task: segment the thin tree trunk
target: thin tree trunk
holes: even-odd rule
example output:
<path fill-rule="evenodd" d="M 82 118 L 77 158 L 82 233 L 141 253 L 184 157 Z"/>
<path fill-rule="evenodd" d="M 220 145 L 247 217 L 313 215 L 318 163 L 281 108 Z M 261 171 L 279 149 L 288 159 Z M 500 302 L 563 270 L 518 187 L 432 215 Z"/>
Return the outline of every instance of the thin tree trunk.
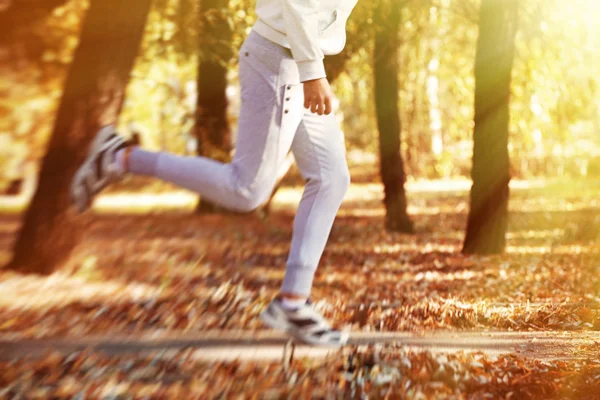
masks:
<path fill-rule="evenodd" d="M 346 50 L 336 55 L 326 57 L 324 60 L 327 78 L 330 84 L 332 83 L 344 72 L 347 62 L 351 59 L 352 53 Z"/>
<path fill-rule="evenodd" d="M 498 254 L 504 251 L 508 217 L 509 183 L 510 179 L 508 145 L 510 87 L 514 56 L 514 50 L 518 21 L 518 0 L 483 0 L 480 11 L 479 30 L 475 70 L 476 89 L 475 94 L 475 113 L 474 146 L 472 176 L 473 184 L 470 195 L 471 204 L 463 252 L 470 254 Z"/>
<path fill-rule="evenodd" d="M 346 69 L 346 65 L 351 59 L 354 54 L 365 48 L 365 44 L 371 40 L 372 29 L 371 28 L 370 17 L 372 13 L 372 5 L 368 2 L 359 1 L 348 23 L 347 30 L 347 39 L 343 51 L 336 55 L 327 56 L 324 61 L 327 77 L 330 83 L 335 82 Z"/>
<path fill-rule="evenodd" d="M 76 50 L 67 80 L 47 152 L 40 169 L 39 184 L 25 217 L 21 232 L 15 246 L 13 258 L 10 267 L 19 271 L 37 273 L 49 273 L 66 260 L 77 243 L 82 229 L 68 210 L 70 205 L 69 186 L 77 167 L 83 162 L 88 146 L 99 127 L 116 121 L 122 105 L 126 87 L 143 32 L 151 0 L 134 0 L 125 2 L 118 0 L 93 0 L 82 29 L 80 44 Z"/>
<path fill-rule="evenodd" d="M 380 168 L 385 193 L 386 221 L 385 225 L 388 230 L 410 233 L 414 231 L 413 225 L 407 214 L 407 202 L 404 187 L 405 175 L 400 147 L 401 124 L 399 110 L 399 85 L 398 78 L 399 72 L 398 53 L 399 49 L 400 7 L 387 0 L 378 0 L 375 12 L 375 24 L 378 28 L 375 35 L 374 58 L 375 102 L 379 132 Z"/>
<path fill-rule="evenodd" d="M 214 18 L 217 12 L 228 7 L 229 0 L 203 0 L 201 12 L 202 27 L 200 35 L 204 36 L 210 35 L 217 40 L 210 46 L 206 46 L 203 50 L 211 57 L 199 63 L 199 69 L 197 86 L 199 94 L 198 98 L 196 120 L 194 131 L 198 144 L 198 155 L 207 156 L 217 158 L 221 161 L 228 161 L 228 156 L 232 148 L 231 131 L 227 118 L 227 112 L 228 102 L 226 97 L 227 79 L 227 69 L 225 64 L 230 60 L 233 54 L 228 52 L 232 47 L 233 33 L 225 18 Z M 338 55 L 327 57 L 325 61 L 328 79 L 331 84 L 340 76 L 352 54 L 347 48 L 354 48 L 353 41 L 348 41 L 346 50 Z M 276 185 L 269 199 L 261 208 L 260 213 L 264 215 L 269 214 L 272 201 L 282 182 L 293 164 L 293 157 L 289 154 L 279 172 Z M 200 213 L 223 212 L 219 207 L 207 201 L 201 199 L 197 209 Z"/>
<path fill-rule="evenodd" d="M 226 92 L 228 82 L 227 78 L 228 64 L 233 56 L 232 42 L 234 33 L 223 12 L 229 5 L 229 0 L 202 0 L 200 10 L 201 28 L 199 32 L 203 56 L 198 68 L 197 89 L 198 94 L 194 132 L 198 145 L 198 155 L 214 158 L 224 162 L 230 161 L 229 155 L 232 148 L 230 125 L 227 118 L 228 102 Z M 219 207 L 201 198 L 197 211 L 203 213 L 217 211 Z"/>

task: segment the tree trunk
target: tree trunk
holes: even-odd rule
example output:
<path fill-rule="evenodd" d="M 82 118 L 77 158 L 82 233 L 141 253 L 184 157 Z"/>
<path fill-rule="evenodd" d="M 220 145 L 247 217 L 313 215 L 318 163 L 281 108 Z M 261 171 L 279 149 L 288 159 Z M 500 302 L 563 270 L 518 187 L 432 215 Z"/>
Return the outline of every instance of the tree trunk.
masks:
<path fill-rule="evenodd" d="M 220 10 L 227 9 L 230 0 L 204 0 L 200 11 L 202 24 L 200 31 L 201 38 L 209 35 L 214 38 L 214 43 L 204 44 L 202 52 L 207 54 L 199 64 L 197 88 L 198 92 L 197 111 L 194 131 L 198 144 L 198 155 L 211 157 L 227 162 L 232 148 L 231 131 L 227 118 L 227 111 L 228 103 L 226 95 L 227 81 L 227 68 L 225 64 L 233 57 L 232 47 L 233 33 L 225 17 L 217 14 Z M 330 56 L 325 59 L 328 80 L 331 84 L 340 76 L 352 54 L 348 49 L 355 47 L 350 39 L 345 51 L 335 56 Z M 269 214 L 272 201 L 283 179 L 293 164 L 292 156 L 288 155 L 284 164 L 278 174 L 277 182 L 272 194 L 269 199 L 261 208 L 260 213 L 264 215 Z M 201 199 L 197 209 L 200 213 L 223 212 L 219 207 L 207 201 Z"/>
<path fill-rule="evenodd" d="M 347 24 L 347 39 L 343 51 L 338 54 L 325 57 L 324 61 L 327 78 L 331 84 L 346 70 L 346 65 L 356 53 L 365 48 L 365 44 L 372 40 L 372 32 L 370 18 L 372 11 L 372 5 L 367 1 L 359 1 L 354 10 Z"/>
<path fill-rule="evenodd" d="M 400 142 L 401 126 L 399 110 L 399 84 L 398 80 L 399 72 L 398 53 L 399 49 L 400 7 L 387 0 L 378 0 L 374 16 L 375 24 L 378 28 L 375 35 L 374 62 L 375 103 L 379 132 L 380 168 L 385 194 L 384 202 L 386 209 L 386 228 L 391 231 L 410 233 L 414 231 L 412 223 L 407 215 L 407 204 L 404 184 L 406 180 L 400 148 Z"/>
<path fill-rule="evenodd" d="M 198 145 L 198 155 L 217 159 L 223 162 L 230 162 L 230 153 L 232 148 L 231 137 L 231 131 L 227 116 L 228 101 L 226 97 L 228 64 L 234 55 L 232 42 L 234 33 L 223 11 L 227 10 L 230 0 L 202 0 L 200 11 L 200 23 L 201 27 L 199 31 L 202 55 L 198 68 L 197 89 L 198 94 L 194 132 Z M 219 208 L 207 201 L 201 199 L 197 209 L 199 213 L 214 212 Z"/>
<path fill-rule="evenodd" d="M 94 134 L 101 126 L 115 122 L 122 106 L 126 87 L 143 32 L 151 0 L 138 0 L 125 2 L 118 0 L 93 0 L 82 28 L 81 39 L 69 73 L 46 155 L 42 161 L 39 178 L 39 184 L 24 219 L 24 223 L 16 243 L 10 268 L 24 272 L 39 273 L 49 273 L 68 258 L 80 236 L 81 228 L 68 211 L 70 205 L 69 186 L 76 169 L 83 161 Z"/>
<path fill-rule="evenodd" d="M 508 221 L 509 175 L 508 135 L 509 125 L 509 103 L 515 41 L 518 22 L 518 0 L 483 0 L 480 11 L 479 32 L 475 69 L 476 88 L 475 93 L 475 111 L 474 144 L 472 176 L 473 183 L 470 195 L 471 204 L 463 252 L 469 254 L 498 254 L 503 252 L 505 247 L 505 236 Z"/>
<path fill-rule="evenodd" d="M 324 59 L 324 63 L 327 77 L 329 83 L 333 83 L 344 71 L 347 63 L 350 59 L 353 54 L 349 51 L 344 51 L 336 55 L 328 56 Z"/>

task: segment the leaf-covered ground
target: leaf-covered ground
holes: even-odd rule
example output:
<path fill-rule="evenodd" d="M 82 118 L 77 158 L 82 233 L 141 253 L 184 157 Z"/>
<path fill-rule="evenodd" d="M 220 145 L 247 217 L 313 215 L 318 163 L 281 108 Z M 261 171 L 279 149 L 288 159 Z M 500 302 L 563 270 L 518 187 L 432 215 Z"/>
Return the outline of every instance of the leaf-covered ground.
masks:
<path fill-rule="evenodd" d="M 340 327 L 368 331 L 495 330 L 600 331 L 600 220 L 599 185 L 590 182 L 552 185 L 515 183 L 512 192 L 507 254 L 493 257 L 467 257 L 460 254 L 468 205 L 468 184 L 438 182 L 409 186 L 410 211 L 419 232 L 413 236 L 384 232 L 380 185 L 363 183 L 353 186 L 336 222 L 316 278 L 313 296 L 320 308 Z M 302 191 L 288 187 L 279 193 L 270 217 L 226 215 L 197 216 L 190 213 L 193 200 L 188 194 L 162 194 L 159 200 L 167 207 L 144 215 L 132 211 L 152 209 L 154 196 L 112 196 L 102 199 L 96 213 L 84 217 L 88 233 L 69 263 L 49 277 L 24 276 L 6 271 L 0 273 L 0 333 L 6 337 L 36 337 L 164 331 L 200 332 L 210 329 L 263 329 L 255 317 L 275 294 L 282 278 L 290 239 L 294 207 Z M 540 361 L 513 355 L 488 360 L 484 355 L 412 353 L 388 346 L 378 350 L 362 350 L 353 357 L 356 366 L 348 367 L 348 353 L 323 361 L 298 360 L 291 375 L 284 373 L 278 364 L 260 363 L 208 364 L 188 361 L 191 351 L 164 360 L 85 353 L 66 359 L 55 354 L 35 362 L 20 360 L 1 366 L 1 386 L 9 399 L 14 392 L 29 398 L 71 397 L 76 393 L 88 393 L 93 398 L 124 393 L 145 393 L 152 398 L 174 398 L 179 393 L 199 393 L 210 390 L 214 396 L 255 391 L 267 399 L 330 392 L 336 388 L 347 398 L 369 392 L 371 398 L 419 398 L 418 392 L 429 398 L 594 398 L 600 385 L 600 370 L 595 356 L 583 361 Z M 9 249 L 20 220 L 15 214 L 0 217 L 0 248 Z M 138 200 L 134 208 L 123 201 Z M 206 381 L 219 383 L 206 387 Z"/>
<path fill-rule="evenodd" d="M 353 187 L 336 223 L 316 278 L 313 298 L 338 325 L 365 330 L 419 331 L 429 329 L 600 330 L 600 270 L 597 235 L 599 222 L 594 185 L 565 191 L 556 186 L 513 190 L 507 255 L 492 257 L 467 257 L 459 254 L 468 207 L 466 191 L 433 191 L 435 184 L 411 191 L 411 211 L 419 232 L 413 236 L 385 232 L 379 186 L 364 184 Z M 281 192 L 271 217 L 223 215 L 195 216 L 185 211 L 144 215 L 102 214 L 85 216 L 89 230 L 71 263 L 50 277 L 22 276 L 4 271 L 0 276 L 0 333 L 35 336 L 134 331 L 157 329 L 197 330 L 238 328 L 261 329 L 255 317 L 274 294 L 283 276 L 293 217 L 293 208 L 300 190 L 288 189 Z M 19 224 L 15 217 L 5 216 L 2 224 L 6 239 Z"/>
<path fill-rule="evenodd" d="M 436 354 L 427 352 L 414 352 L 393 345 L 346 349 L 324 360 L 299 359 L 286 368 L 279 362 L 245 362 L 207 363 L 196 358 L 193 349 L 176 353 L 141 356 L 109 356 L 100 353 L 82 352 L 65 356 L 50 354 L 36 361 L 20 360 L 0 364 L 0 395 L 6 398 L 55 399 L 113 398 L 118 399 L 150 398 L 165 399 L 259 398 L 264 399 L 299 398 L 340 399 L 352 398 L 389 399 L 409 398 L 416 399 L 600 399 L 600 361 L 540 361 L 509 355 L 491 358 L 479 353 Z"/>

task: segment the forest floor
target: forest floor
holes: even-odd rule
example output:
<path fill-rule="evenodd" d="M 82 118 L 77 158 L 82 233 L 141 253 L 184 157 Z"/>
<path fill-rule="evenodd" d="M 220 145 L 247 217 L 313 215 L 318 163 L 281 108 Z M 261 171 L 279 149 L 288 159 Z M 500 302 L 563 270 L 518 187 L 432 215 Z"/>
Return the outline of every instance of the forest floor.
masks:
<path fill-rule="evenodd" d="M 263 398 L 300 397 L 310 394 L 319 399 L 337 391 L 343 398 L 367 394 L 372 398 L 516 398 L 600 398 L 600 184 L 593 182 L 512 182 L 507 254 L 493 257 L 463 256 L 460 252 L 468 208 L 469 181 L 420 182 L 408 184 L 409 210 L 418 230 L 414 236 L 384 231 L 381 185 L 360 178 L 352 187 L 336 222 L 316 278 L 313 296 L 319 308 L 338 326 L 352 331 L 353 343 L 340 351 L 300 349 L 289 367 L 279 360 L 285 339 L 264 329 L 255 318 L 276 292 L 283 276 L 295 206 L 302 192 L 299 187 L 285 187 L 276 194 L 272 215 L 192 215 L 195 199 L 190 193 L 169 191 L 159 194 L 112 193 L 98 200 L 95 211 L 82 217 L 88 232 L 68 264 L 48 277 L 26 276 L 7 271 L 0 272 L 0 354 L 0 397 L 79 398 L 211 398 L 253 393 Z M 21 219 L 13 208 L 0 215 L 0 250 L 9 251 Z"/>

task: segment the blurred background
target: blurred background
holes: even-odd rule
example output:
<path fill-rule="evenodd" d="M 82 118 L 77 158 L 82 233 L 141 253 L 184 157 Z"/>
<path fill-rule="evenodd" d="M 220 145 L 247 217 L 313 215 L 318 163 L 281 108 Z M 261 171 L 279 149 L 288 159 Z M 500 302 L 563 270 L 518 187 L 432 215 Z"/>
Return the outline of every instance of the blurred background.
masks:
<path fill-rule="evenodd" d="M 345 135 L 353 183 L 336 222 L 316 280 L 314 295 L 327 317 L 354 330 L 416 332 L 445 330 L 600 331 L 599 283 L 600 185 L 600 1 L 584 0 L 360 0 L 348 23 L 347 47 L 342 54 L 326 58 L 326 69 L 336 97 L 335 112 Z M 128 177 L 99 196 L 91 213 L 76 218 L 69 207 L 68 186 L 98 127 L 111 123 L 149 149 L 229 161 L 235 147 L 239 103 L 238 50 L 255 21 L 253 0 L 0 0 L 0 264 L 0 333 L 18 338 L 169 331 L 201 333 L 209 330 L 262 329 L 255 316 L 276 292 L 283 273 L 295 208 L 301 196 L 303 182 L 289 157 L 271 200 L 249 215 L 232 215 L 186 191 L 149 178 Z M 433 374 L 409 384 L 425 393 L 443 393 L 451 378 Z M 497 395 L 549 378 L 531 373 L 536 367 L 525 362 L 520 379 Z M 582 381 L 564 392 L 575 397 L 600 384 L 595 368 Z M 310 383 L 322 389 L 335 386 L 342 359 L 321 368 L 332 379 Z M 234 392 L 258 389 L 250 383 L 261 373 L 244 370 Z M 23 394 L 46 382 L 43 374 L 11 393 Z M 469 381 L 468 390 L 492 390 L 491 381 Z M 461 380 L 478 374 L 469 358 L 456 361 L 469 371 Z M 420 373 L 413 355 L 390 350 L 388 361 L 408 356 Z M 562 364 L 558 368 L 583 372 L 578 365 Z M 287 374 L 275 383 L 286 393 Z M 222 365 L 213 373 L 236 374 Z M 0 384 L 16 380 L 0 373 Z M 344 389 L 355 378 L 344 377 Z M 493 374 L 509 368 L 502 363 Z"/>
<path fill-rule="evenodd" d="M 516 36 L 510 109 L 510 137 L 511 173 L 514 178 L 595 176 L 599 169 L 597 158 L 600 123 L 598 87 L 599 72 L 597 19 L 600 9 L 595 1 L 579 0 L 566 4 L 557 0 L 527 0 L 520 3 L 519 29 Z M 119 119 L 119 127 L 126 132 L 139 131 L 145 147 L 193 155 L 201 147 L 207 152 L 233 148 L 234 134 L 224 138 L 198 138 L 195 116 L 202 103 L 197 94 L 199 86 L 208 85 L 217 78 L 227 80 L 222 89 L 229 103 L 212 104 L 216 113 L 226 113 L 230 132 L 234 132 L 238 107 L 237 51 L 254 21 L 254 1 L 212 0 L 202 2 L 157 0 L 152 3 L 136 59 L 126 84 L 125 100 Z M 474 69 L 479 16 L 478 1 L 460 0 L 398 2 L 399 13 L 398 70 L 402 148 L 407 176 L 410 180 L 465 177 L 470 176 L 473 130 Z M 1 5 L 1 127 L 0 190 L 6 192 L 13 181 L 27 175 L 28 165 L 37 165 L 44 155 L 88 7 L 89 1 L 30 0 L 22 2 L 3 0 Z M 360 1 L 350 20 L 347 49 L 329 72 L 338 100 L 338 113 L 353 161 L 376 160 L 378 153 L 378 129 L 373 98 L 375 73 L 373 66 L 374 34 L 382 24 L 374 20 L 375 2 Z M 224 68 L 219 71 L 205 67 L 211 61 Z M 133 8 L 116 12 L 133 13 Z"/>

